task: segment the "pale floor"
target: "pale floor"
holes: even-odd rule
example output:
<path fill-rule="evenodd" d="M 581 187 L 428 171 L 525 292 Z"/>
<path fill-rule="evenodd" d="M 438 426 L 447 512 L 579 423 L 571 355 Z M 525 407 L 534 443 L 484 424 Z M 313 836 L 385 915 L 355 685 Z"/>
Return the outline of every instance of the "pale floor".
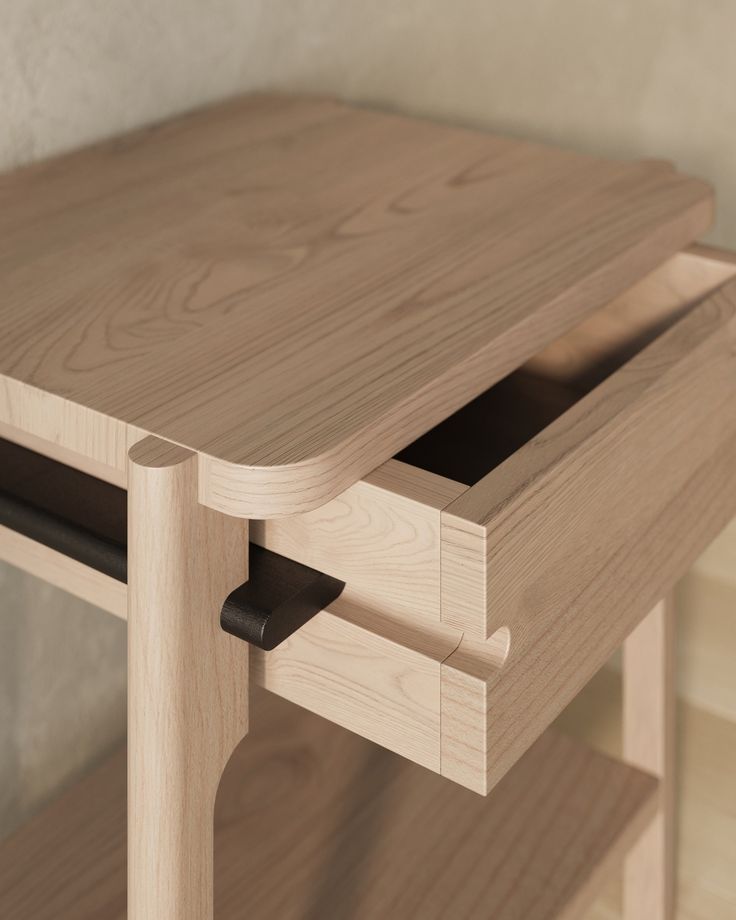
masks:
<path fill-rule="evenodd" d="M 736 724 L 683 703 L 678 709 L 678 785 L 679 789 L 678 866 L 679 875 L 677 920 L 736 920 Z M 584 737 L 598 748 L 617 755 L 620 748 L 619 674 L 604 669 L 559 719 L 561 727 L 580 737 Z M 619 917 L 620 887 L 614 880 L 605 895 L 588 914 L 585 920 L 615 920 Z"/>

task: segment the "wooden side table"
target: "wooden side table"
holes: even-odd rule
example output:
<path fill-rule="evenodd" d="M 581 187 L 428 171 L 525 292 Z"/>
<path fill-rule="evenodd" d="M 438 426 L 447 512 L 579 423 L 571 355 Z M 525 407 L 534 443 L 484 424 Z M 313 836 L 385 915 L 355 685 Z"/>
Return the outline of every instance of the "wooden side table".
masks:
<path fill-rule="evenodd" d="M 579 917 L 607 871 L 626 855 L 627 920 L 672 916 L 673 700 L 671 587 L 736 511 L 736 257 L 692 244 L 713 218 L 711 190 L 660 162 L 618 162 L 314 99 L 265 96 L 239 99 L 10 174 L 1 180 L 0 420 L 2 476 L 0 557 L 128 619 L 127 916 L 132 920 L 207 920 L 234 917 Z M 118 757 L 0 847 L 0 915 L 35 918 L 125 917 L 123 858 L 124 762 Z M 624 645 L 625 763 L 616 763 L 556 733 L 549 725 L 617 647 Z M 260 696 L 263 720 L 247 741 L 251 683 L 334 723 Z"/>

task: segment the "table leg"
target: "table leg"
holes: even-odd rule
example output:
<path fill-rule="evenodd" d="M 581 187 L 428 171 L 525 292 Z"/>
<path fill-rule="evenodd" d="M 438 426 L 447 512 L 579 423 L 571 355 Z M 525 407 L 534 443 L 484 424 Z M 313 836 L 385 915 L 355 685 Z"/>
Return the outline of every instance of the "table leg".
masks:
<path fill-rule="evenodd" d="M 662 784 L 662 797 L 657 815 L 627 857 L 624 872 L 624 920 L 672 920 L 675 899 L 675 810 L 674 753 L 676 692 L 674 670 L 674 618 L 673 603 L 671 595 L 656 606 L 624 643 L 623 670 L 624 758 L 629 762 L 660 777 Z"/>
<path fill-rule="evenodd" d="M 128 920 L 211 920 L 213 913 L 213 815 L 216 791 L 227 759 L 248 730 L 248 646 L 219 629 L 219 611 L 227 593 L 247 578 L 247 522 L 216 513 L 197 503 L 197 456 L 181 448 L 150 437 L 131 448 L 129 474 L 128 737 Z"/>

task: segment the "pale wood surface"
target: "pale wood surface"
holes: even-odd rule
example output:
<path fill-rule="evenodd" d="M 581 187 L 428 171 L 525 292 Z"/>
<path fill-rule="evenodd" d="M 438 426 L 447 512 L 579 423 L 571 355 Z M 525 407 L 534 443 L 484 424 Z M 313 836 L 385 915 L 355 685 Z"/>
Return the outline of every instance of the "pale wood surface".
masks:
<path fill-rule="evenodd" d="M 441 721 L 441 663 L 456 649 L 461 637 L 457 631 L 442 626 L 417 628 L 392 620 L 339 599 L 326 610 L 321 612 L 277 648 L 269 652 L 253 649 L 251 655 L 254 679 L 264 687 L 423 766 L 438 772 L 441 768 L 441 731 L 454 723 Z"/>
<path fill-rule="evenodd" d="M 608 539 L 599 543 L 603 555 L 611 555 L 611 540 L 621 540 L 623 527 L 642 530 L 657 501 L 665 504 L 700 465 L 715 454 L 736 428 L 736 418 L 730 408 L 736 395 L 736 279 L 726 283 L 498 467 L 443 510 L 443 620 L 483 639 L 498 627 L 525 620 L 524 605 L 531 577 L 539 587 L 539 573 L 564 556 L 575 567 L 591 555 L 590 534 L 604 525 Z M 592 557 L 585 564 L 594 573 Z"/>
<path fill-rule="evenodd" d="M 314 508 L 333 497 L 427 429 L 697 237 L 712 221 L 711 189 L 657 162 L 622 163 L 344 105 L 334 101 L 284 97 L 252 97 L 234 101 L 1 177 L 0 421 L 122 470 L 127 449 L 144 431 L 183 445 L 200 454 L 202 500 L 213 508 L 250 517 L 266 517 Z"/>
<path fill-rule="evenodd" d="M 478 791 L 487 792 L 643 614 L 641 597 L 630 598 L 625 618 L 618 615 L 619 593 L 631 589 L 631 577 L 619 578 L 614 550 L 599 541 L 588 544 L 597 501 L 603 500 L 610 520 L 621 523 L 630 504 L 618 502 L 618 489 L 603 487 L 631 466 L 617 463 L 611 443 L 623 437 L 618 427 L 621 415 L 643 441 L 662 423 L 674 445 L 685 440 L 690 465 L 709 446 L 698 436 L 694 449 L 682 433 L 668 431 L 669 419 L 681 398 L 684 408 L 676 422 L 693 417 L 690 396 L 715 410 L 735 383 L 724 366 L 725 386 L 714 401 L 707 396 L 720 382 L 709 348 L 728 350 L 728 336 L 718 337 L 719 315 L 706 304 L 685 319 L 696 328 L 693 334 L 676 327 L 589 397 L 595 411 L 576 419 L 583 401 L 559 419 L 560 439 L 543 436 L 524 447 L 504 465 L 523 481 L 525 470 L 537 468 L 547 489 L 556 487 L 554 476 L 548 481 L 547 452 L 557 450 L 567 463 L 571 442 L 581 464 L 588 464 L 587 450 L 609 428 L 601 443 L 612 456 L 584 475 L 602 475 L 583 501 L 576 500 L 577 467 L 573 464 L 570 489 L 562 489 L 557 519 L 579 527 L 576 544 L 582 555 L 561 559 L 553 520 L 545 532 L 536 516 L 524 519 L 515 564 L 529 560 L 519 577 L 528 588 L 528 573 L 551 553 L 552 582 L 527 593 L 513 582 L 513 568 L 502 568 L 506 546 L 499 546 L 490 569 L 495 583 L 506 583 L 530 607 L 503 607 L 511 632 L 511 654 L 502 669 L 494 642 L 476 643 L 453 628 L 424 630 L 438 615 L 440 509 L 462 490 L 459 485 L 392 460 L 321 509 L 293 519 L 256 523 L 255 538 L 271 548 L 342 576 L 349 582 L 343 605 L 324 612 L 273 656 L 258 655 L 256 678 L 275 692 Z M 647 551 L 664 557 L 653 569 L 664 590 L 721 525 L 727 513 L 733 445 L 726 444 L 684 488 L 692 493 L 691 502 L 669 503 L 668 477 L 686 481 L 681 462 L 658 466 L 642 452 L 655 485 L 637 507 L 642 520 L 630 517 L 634 524 L 664 526 L 656 514 L 663 508 L 677 531 L 684 533 L 672 553 L 666 540 Z M 554 621 L 561 591 L 579 583 L 578 561 L 596 549 L 608 559 L 611 575 L 594 558 L 582 568 L 601 578 L 606 601 L 577 599 L 562 623 Z M 679 298 L 699 284 L 718 281 L 696 261 L 672 289 Z M 482 546 L 475 556 L 461 556 L 459 574 L 467 597 L 472 586 L 472 563 L 479 563 L 483 578 L 487 565 Z M 443 581 L 450 605 L 463 598 L 446 563 Z M 653 423 L 649 429 L 638 416 L 642 395 L 652 400 Z M 706 430 L 712 443 L 729 431 L 727 421 L 721 426 L 711 421 Z M 696 381 L 691 390 L 676 375 L 683 366 Z M 550 547 L 543 552 L 530 552 L 540 532 Z M 637 552 L 633 568 L 646 574 L 645 554 Z M 689 509 L 699 503 L 703 495 L 702 511 L 694 527 Z M 482 616 L 487 610 L 477 599 L 471 612 Z M 668 383 L 660 397 L 654 385 L 663 377 Z M 714 328 L 698 321 L 705 312 Z M 598 585 L 591 583 L 586 596 L 593 597 Z M 618 541 L 620 529 L 609 528 Z"/>
<path fill-rule="evenodd" d="M 442 662 L 440 674 L 441 699 L 441 771 L 443 775 L 485 796 L 492 789 L 491 766 L 499 757 L 497 751 L 491 749 L 492 740 L 489 725 L 498 706 L 497 685 L 501 679 L 510 648 L 511 637 L 508 628 L 502 627 L 484 643 L 464 637 L 457 648 Z M 526 718 L 522 707 L 517 712 L 518 719 Z M 499 779 L 502 774 L 499 769 L 495 776 Z M 504 762 L 506 770 L 512 762 Z"/>
<path fill-rule="evenodd" d="M 546 385 L 549 380 L 587 387 L 598 380 L 612 364 L 632 355 L 672 321 L 713 289 L 736 274 L 736 254 L 710 246 L 695 244 L 670 258 L 622 294 L 598 310 L 589 318 L 535 355 L 523 365 L 527 372 L 543 377 Z M 82 453 L 70 450 L 55 441 L 41 438 L 0 421 L 0 436 L 121 487 L 126 485 L 127 465 L 123 456 L 121 468 L 108 465 Z M 407 497 L 433 505 L 446 497 L 445 487 L 441 486 L 430 502 L 428 494 L 433 490 L 428 480 L 420 481 L 417 490 L 415 474 L 409 470 L 402 474 L 400 464 L 390 461 L 385 465 L 386 475 L 379 469 L 365 476 L 365 481 L 399 491 Z M 277 534 L 278 519 L 271 529 Z M 63 440 L 64 432 L 57 433 Z"/>
<path fill-rule="evenodd" d="M 486 793 L 566 701 L 593 668 L 636 622 L 639 600 L 629 605 L 628 619 L 617 618 L 592 653 L 574 617 L 569 616 L 564 629 L 556 625 L 550 642 L 547 627 L 554 610 L 530 617 L 533 629 L 519 629 L 524 619 L 512 624 L 511 656 L 503 669 L 496 644 L 474 642 L 451 628 L 417 632 L 395 618 L 408 615 L 413 599 L 403 586 L 412 586 L 421 617 L 437 618 L 438 532 L 439 510 L 461 491 L 458 485 L 391 460 L 322 509 L 291 520 L 258 523 L 259 539 L 276 549 L 334 572 L 335 556 L 342 575 L 356 584 L 355 594 L 342 608 L 324 612 L 273 656 L 259 656 L 257 678 L 271 689 L 478 791 Z M 715 339 L 697 325 L 697 334 L 677 337 L 671 354 L 662 347 L 677 330 L 673 330 L 655 344 L 656 356 L 643 362 L 645 372 L 671 373 L 687 355 Z M 680 529 L 687 526 L 687 537 L 677 549 L 696 553 L 723 507 L 725 491 L 713 515 L 702 515 L 700 531 L 691 527 L 687 506 L 670 509 Z M 732 450 L 728 445 L 691 488 L 708 490 L 711 502 Z M 699 269 L 697 259 L 673 290 L 676 296 L 721 279 Z M 606 604 L 579 605 L 591 623 L 616 609 L 616 594 L 624 580 L 611 577 Z M 643 355 L 615 376 L 613 393 L 636 399 L 647 386 L 631 386 L 625 374 L 642 363 Z M 575 436 L 599 436 L 598 419 L 570 425 Z M 663 580 L 669 564 L 673 579 L 679 572 L 675 555 L 654 567 Z M 530 457 L 528 445 L 509 461 L 509 466 Z M 364 544 L 373 573 L 357 551 Z M 399 536 L 386 550 L 386 534 Z M 351 544 L 343 557 L 333 548 Z M 534 645 L 540 636 L 544 651 L 538 653 Z M 576 584 L 577 571 L 569 573 L 569 584 Z M 551 668 L 539 667 L 540 653 Z M 464 573 L 467 583 L 468 559 L 463 559 Z M 614 416 L 621 406 L 613 399 Z M 692 313 L 696 319 L 708 305 Z M 377 576 L 371 589 L 370 574 Z"/>
<path fill-rule="evenodd" d="M 95 570 L 6 527 L 0 525 L 0 559 L 50 583 L 120 618 L 127 618 L 127 585 Z"/>
<path fill-rule="evenodd" d="M 464 491 L 465 486 L 391 459 L 327 504 L 305 514 L 250 523 L 250 540 L 273 551 L 340 578 L 347 584 L 342 597 L 369 610 L 400 617 L 419 624 L 440 621 L 440 510 Z"/>
<path fill-rule="evenodd" d="M 492 630 L 508 625 L 511 634 L 510 651 L 504 667 L 490 673 L 485 691 L 494 701 L 487 711 L 485 747 L 476 753 L 487 768 L 477 778 L 477 788 L 489 787 L 597 670 L 650 608 L 685 571 L 736 512 L 736 417 L 732 411 L 736 396 L 736 285 L 731 281 L 615 374 L 443 512 L 446 523 L 442 562 L 443 616 L 455 625 Z M 466 617 L 452 617 L 459 604 Z"/>
<path fill-rule="evenodd" d="M 711 247 L 695 245 L 672 257 L 571 331 L 541 351 L 525 364 L 526 369 L 549 380 L 573 382 L 588 388 L 603 379 L 607 371 L 628 359 L 707 294 L 736 275 L 736 258 L 733 253 Z"/>
<path fill-rule="evenodd" d="M 249 532 L 252 542 L 342 579 L 346 584 L 342 597 L 369 610 L 392 615 L 418 624 L 440 621 L 440 509 L 463 491 L 463 486 L 392 459 L 318 510 L 281 519 L 252 522 Z M 18 449 L 12 441 L 0 439 L 0 487 L 63 517 L 73 516 L 75 522 L 96 533 L 106 523 L 102 535 L 120 544 L 125 544 L 125 494 L 105 487 L 86 470 L 86 475 L 63 461 L 75 460 L 62 452 L 54 458 L 54 445 L 41 444 L 44 453 L 38 453 L 32 438 L 27 449 Z M 0 558 L 33 568 L 35 575 L 57 583 L 66 565 L 63 557 L 28 543 L 7 531 L 0 540 Z M 106 609 L 119 614 L 125 589 L 91 570 L 71 565 L 61 586 L 86 597 Z M 30 554 L 24 563 L 22 546 L 30 546 Z M 106 599 L 106 587 L 110 585 L 110 599 Z"/>
<path fill-rule="evenodd" d="M 218 785 L 227 760 L 248 729 L 248 645 L 220 630 L 219 615 L 225 597 L 248 577 L 248 539 L 243 522 L 206 509 L 197 502 L 197 459 L 190 451 L 148 437 L 131 449 L 129 481 L 128 604 L 128 920 L 209 920 L 213 909 L 213 812 Z"/>
<path fill-rule="evenodd" d="M 67 448 L 53 441 L 42 438 L 16 427 L 0 422 L 0 438 L 5 439 L 86 474 L 91 475 L 122 488 L 127 488 L 127 463 L 122 470 L 109 465 L 94 458 Z"/>
<path fill-rule="evenodd" d="M 680 703 L 677 715 L 678 732 L 676 778 L 678 805 L 677 861 L 678 896 L 675 915 L 678 920 L 733 920 L 736 910 L 736 786 L 733 780 L 733 766 L 736 755 L 736 723 L 719 717 L 693 706 Z M 611 669 L 604 668 L 574 701 L 559 720 L 559 726 L 613 756 L 621 756 L 621 676 Z M 585 914 L 585 920 L 618 920 L 621 908 L 619 886 L 613 877 L 603 898 Z"/>
<path fill-rule="evenodd" d="M 252 732 L 227 767 L 216 808 L 216 920 L 313 920 L 318 918 L 464 920 L 541 920 L 578 917 L 599 888 L 601 876 L 614 867 L 654 811 L 657 785 L 651 777 L 595 753 L 557 733 L 546 734 L 492 797 L 484 800 L 266 694 L 254 699 Z M 122 754 L 71 791 L 0 847 L 0 914 L 8 920 L 125 920 L 124 856 L 125 760 Z"/>
<path fill-rule="evenodd" d="M 433 770 L 440 770 L 441 720 L 441 663 L 459 644 L 462 633 L 439 622 L 439 507 L 462 487 L 391 460 L 384 467 L 315 513 L 256 527 L 267 546 L 353 581 L 337 602 L 311 620 L 272 653 L 253 650 L 255 679 L 279 694 Z M 0 461 L 4 485 L 17 496 L 32 501 L 120 544 L 125 542 L 125 493 L 15 446 L 0 441 Z M 0 557 L 125 617 L 128 587 L 8 529 L 0 528 Z M 189 552 L 208 578 L 208 553 L 220 551 L 205 535 L 186 537 L 187 522 L 181 525 L 171 518 L 176 508 L 163 507 L 161 525 L 151 519 L 161 504 L 143 502 L 131 520 L 133 532 L 161 526 L 169 543 L 182 530 L 184 543 L 177 552 Z M 170 621 L 182 599 L 175 595 L 168 613 L 141 612 L 160 621 L 151 625 L 151 656 L 161 653 L 156 630 L 181 633 Z M 175 582 L 184 563 L 176 557 L 177 574 L 166 576 L 152 536 L 153 594 L 164 577 Z M 248 522 L 229 517 L 225 523 L 236 548 L 247 546 Z M 216 624 L 224 590 L 209 615 Z M 161 687 L 156 696 L 166 698 L 171 688 Z M 446 713 L 444 726 L 452 728 L 454 720 Z M 181 654 L 187 654 L 182 637 Z"/>
<path fill-rule="evenodd" d="M 465 721 L 462 712 L 448 713 L 441 722 L 441 664 L 457 647 L 462 636 L 457 630 L 428 622 L 423 628 L 397 621 L 342 599 L 322 611 L 274 651 L 251 650 L 253 680 L 275 693 L 409 759 L 435 771 L 441 771 L 441 730 L 456 732 Z M 128 587 L 8 529 L 0 527 L 0 557 L 120 617 L 126 618 Z M 212 615 L 217 622 L 217 609 Z"/>
<path fill-rule="evenodd" d="M 653 609 L 629 636 L 623 646 L 623 754 L 625 761 L 660 778 L 660 799 L 657 815 L 626 857 L 624 874 L 623 911 L 626 920 L 672 920 L 674 913 L 675 879 L 675 813 L 676 799 L 675 758 L 675 707 L 676 703 L 674 613 L 674 597 L 669 596 Z"/>
<path fill-rule="evenodd" d="M 433 568 L 439 552 L 419 528 L 412 533 L 411 524 L 433 519 L 432 501 L 443 502 L 441 494 L 426 489 L 426 480 L 415 480 L 423 471 L 391 460 L 321 509 L 298 516 L 251 524 L 250 538 L 324 570 L 339 564 L 347 583 L 346 594 L 366 608 L 387 612 L 401 610 L 417 621 L 439 618 L 439 564 Z M 736 683 L 732 678 L 731 638 L 736 587 L 736 521 L 732 521 L 687 573 L 677 587 L 678 604 L 682 612 L 678 640 L 680 660 L 679 692 L 691 703 L 736 721 Z M 27 540 L 19 534 L 0 530 L 0 558 L 119 616 L 126 616 L 126 587 Z M 2 431 L 2 435 L 87 472 L 104 476 L 109 468 L 90 469 L 82 455 L 70 456 L 45 442 L 19 437 L 18 430 Z M 357 539 L 359 529 L 366 535 L 361 552 L 346 553 L 345 544 Z M 395 526 L 404 532 L 405 541 L 400 544 L 390 538 Z M 384 532 L 395 552 L 385 552 L 382 539 Z M 364 482 L 372 486 L 382 483 L 380 493 L 364 489 Z M 409 512 L 412 500 L 429 507 Z M 413 585 L 416 608 L 404 586 Z M 449 483 L 459 495 L 465 487 Z M 431 541 L 440 538 L 432 532 Z"/>
<path fill-rule="evenodd" d="M 691 703 L 736 723 L 736 675 L 733 665 L 734 610 L 736 606 L 736 520 L 735 518 L 697 561 L 677 587 L 676 598 L 680 618 L 678 624 L 678 674 L 680 693 Z"/>

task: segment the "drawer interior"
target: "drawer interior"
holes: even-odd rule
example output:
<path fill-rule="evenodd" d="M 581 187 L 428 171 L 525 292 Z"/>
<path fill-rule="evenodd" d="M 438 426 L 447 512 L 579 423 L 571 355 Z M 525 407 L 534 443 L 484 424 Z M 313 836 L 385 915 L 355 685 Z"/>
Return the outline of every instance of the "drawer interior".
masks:
<path fill-rule="evenodd" d="M 704 247 L 694 247 L 671 258 L 643 280 L 466 405 L 398 453 L 395 459 L 470 487 L 514 453 L 685 314 L 692 307 L 736 273 L 736 255 Z M 86 528 L 104 538 L 123 545 L 126 541 L 126 491 L 0 437 L 1 488 Z"/>
<path fill-rule="evenodd" d="M 671 258 L 659 268 L 595 314 L 398 453 L 395 459 L 470 487 L 514 453 L 686 313 L 693 306 L 736 273 L 736 255 L 705 247 L 694 247 Z M 2 487 L 114 542 L 125 543 L 126 515 L 126 491 L 0 438 L 0 465 L 3 471 Z"/>
<path fill-rule="evenodd" d="M 539 578 L 535 551 L 539 522 L 535 516 L 513 546 L 494 541 L 500 531 L 485 525 L 472 527 L 474 566 L 466 566 L 470 543 L 461 543 L 459 577 L 452 581 L 452 541 L 447 539 L 446 508 L 470 494 L 459 483 L 471 486 L 560 416 L 710 292 L 736 274 L 735 260 L 685 252 L 471 402 L 397 455 L 403 463 L 387 463 L 329 503 L 303 515 L 252 523 L 251 540 L 255 545 L 340 579 L 347 586 L 334 609 L 323 609 L 288 642 L 272 652 L 254 651 L 254 680 L 270 690 L 477 791 L 488 791 L 519 755 L 537 729 L 527 721 L 527 699 L 541 700 L 536 727 L 553 717 L 554 702 L 574 689 L 560 663 L 577 650 L 576 609 L 564 624 L 552 606 L 528 619 L 515 594 L 526 590 L 526 571 Z M 126 541 L 126 491 L 12 442 L 0 440 L 0 490 L 122 547 Z M 57 573 L 58 561 L 48 554 L 29 557 L 28 541 L 15 547 L 6 540 L 10 561 L 121 616 L 126 616 L 125 586 L 110 600 L 111 578 L 91 586 L 90 571 Z M 523 655 L 524 644 L 544 632 L 546 660 L 525 675 L 525 694 L 513 690 L 520 703 L 501 711 L 492 704 L 519 671 L 504 666 L 492 639 L 499 627 L 505 630 L 504 654 Z M 619 642 L 636 618 L 635 602 L 617 588 L 596 604 L 597 616 L 617 625 L 608 645 Z M 541 574 L 561 572 L 569 584 L 578 579 L 579 553 L 568 564 L 559 551 Z M 460 598 L 470 625 L 451 618 Z M 543 601 L 557 589 L 547 580 L 535 594 Z M 670 576 L 662 556 L 654 567 L 664 581 Z M 490 596 L 505 619 L 491 623 Z M 637 581 L 616 580 L 637 593 L 636 603 L 642 600 Z M 629 621 L 609 614 L 614 609 L 630 610 Z M 586 668 L 601 665 L 585 651 Z M 682 519 L 676 518 L 672 531 L 684 530 Z M 519 545 L 525 549 L 521 562 L 516 557 Z M 493 569 L 493 591 L 486 574 Z"/>
<path fill-rule="evenodd" d="M 708 294 L 736 274 L 736 257 L 700 247 L 676 256 L 522 366 L 478 396 L 396 455 L 397 460 L 471 487 L 510 456 L 666 330 Z"/>
<path fill-rule="evenodd" d="M 400 452 L 395 458 L 416 467 L 465 485 L 472 486 L 568 409 L 582 395 L 582 391 L 562 381 L 548 379 L 521 369 L 500 381 Z"/>

